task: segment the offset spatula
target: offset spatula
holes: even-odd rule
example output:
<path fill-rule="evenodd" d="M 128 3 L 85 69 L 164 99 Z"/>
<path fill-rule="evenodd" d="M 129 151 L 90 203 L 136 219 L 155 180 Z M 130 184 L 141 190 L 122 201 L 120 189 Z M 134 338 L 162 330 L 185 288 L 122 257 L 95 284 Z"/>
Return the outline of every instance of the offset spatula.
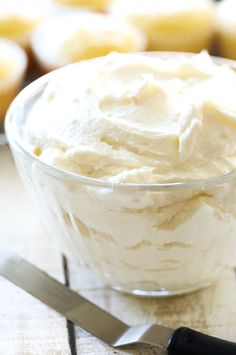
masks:
<path fill-rule="evenodd" d="M 30 263 L 16 255 L 8 255 L 0 253 L 0 274 L 15 284 L 77 325 L 107 344 L 114 347 L 119 347 L 137 344 L 148 344 L 159 348 L 160 353 L 166 353 L 170 355 L 236 355 L 236 344 L 205 335 L 189 328 L 182 327 L 175 330 L 158 325 L 146 325 L 131 327 L 124 323 L 90 302 L 86 299 L 51 277 Z"/>

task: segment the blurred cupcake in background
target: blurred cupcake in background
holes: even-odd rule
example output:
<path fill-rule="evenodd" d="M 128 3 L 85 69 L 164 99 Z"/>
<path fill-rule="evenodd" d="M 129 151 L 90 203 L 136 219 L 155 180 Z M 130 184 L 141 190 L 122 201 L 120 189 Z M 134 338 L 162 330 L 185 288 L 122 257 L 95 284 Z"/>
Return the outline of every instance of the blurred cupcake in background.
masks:
<path fill-rule="evenodd" d="M 28 50 L 31 35 L 40 22 L 43 16 L 43 11 L 39 1 L 35 0 L 0 0 L 0 37 L 7 38 L 16 42 L 20 45 L 25 49 Z"/>
<path fill-rule="evenodd" d="M 3 122 L 6 111 L 11 102 L 18 92 L 21 86 L 27 66 L 27 58 L 25 53 L 22 48 L 13 42 L 5 39 L 0 39 L 0 131 L 3 127 Z"/>
<path fill-rule="evenodd" d="M 217 6 L 216 26 L 217 34 L 217 46 L 218 54 L 221 56 L 232 59 L 236 59 L 236 0 L 222 0 Z"/>
<path fill-rule="evenodd" d="M 102 12 L 106 11 L 107 7 L 111 0 L 53 0 L 55 4 L 66 6 L 82 7 L 90 10 L 97 11 L 102 11 Z"/>
<path fill-rule="evenodd" d="M 203 49 L 211 50 L 213 36 L 215 28 L 215 14 L 213 1 L 209 0 L 114 0 L 109 7 L 109 12 L 114 15 L 124 18 L 137 26 L 145 32 L 149 40 L 149 50 L 199 52 Z"/>
<path fill-rule="evenodd" d="M 59 13 L 43 22 L 35 32 L 32 38 L 32 48 L 34 53 L 43 72 L 48 72 L 70 63 L 81 60 L 88 59 L 105 55 L 113 51 L 124 52 L 143 51 L 146 47 L 146 37 L 142 32 L 132 25 L 121 19 L 106 15 L 87 12 L 74 11 L 72 12 Z"/>

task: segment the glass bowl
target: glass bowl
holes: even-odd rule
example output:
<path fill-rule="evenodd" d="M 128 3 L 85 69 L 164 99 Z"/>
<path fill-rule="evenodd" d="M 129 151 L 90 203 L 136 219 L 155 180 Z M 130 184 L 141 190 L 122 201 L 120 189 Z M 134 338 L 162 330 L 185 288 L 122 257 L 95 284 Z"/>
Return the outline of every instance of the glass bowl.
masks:
<path fill-rule="evenodd" d="M 162 184 L 150 184 L 112 183 L 78 175 L 47 164 L 34 155 L 28 149 L 22 133 L 28 111 L 41 94 L 51 77 L 56 71 L 40 78 L 24 89 L 13 102 L 7 115 L 6 124 L 6 132 L 19 173 L 34 202 L 42 222 L 62 253 L 77 262 L 94 275 L 106 281 L 112 288 L 137 295 L 150 296 L 162 296 L 182 294 L 203 288 L 215 281 L 229 263 L 233 237 L 236 233 L 236 173 L 203 180 Z M 223 60 L 233 67 L 235 62 Z M 169 54 L 160 53 L 162 57 Z"/>

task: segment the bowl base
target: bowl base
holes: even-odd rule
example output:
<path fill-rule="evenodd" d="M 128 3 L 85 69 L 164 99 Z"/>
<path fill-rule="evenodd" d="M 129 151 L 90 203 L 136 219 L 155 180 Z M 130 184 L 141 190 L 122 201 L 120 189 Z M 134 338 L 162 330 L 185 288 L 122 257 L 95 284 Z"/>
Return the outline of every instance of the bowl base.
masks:
<path fill-rule="evenodd" d="M 148 290 L 130 289 L 125 287 L 119 286 L 112 286 L 112 290 L 113 289 L 120 292 L 137 296 L 142 297 L 146 297 L 159 298 L 168 297 L 187 294 L 190 293 L 209 287 L 213 283 L 207 282 L 202 282 L 204 283 L 199 283 L 198 285 L 186 288 L 179 289 L 175 290 L 162 289 L 154 290 Z"/>

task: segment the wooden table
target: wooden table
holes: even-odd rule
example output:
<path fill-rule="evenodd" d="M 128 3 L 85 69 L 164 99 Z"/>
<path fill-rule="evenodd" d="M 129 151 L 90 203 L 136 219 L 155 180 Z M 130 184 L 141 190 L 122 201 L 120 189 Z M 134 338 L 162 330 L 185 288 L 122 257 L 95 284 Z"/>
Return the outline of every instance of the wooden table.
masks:
<path fill-rule="evenodd" d="M 120 294 L 107 288 L 96 280 L 87 279 L 79 267 L 67 261 L 63 263 L 62 257 L 53 244 L 41 226 L 28 199 L 24 189 L 18 177 L 9 151 L 6 146 L 0 146 L 0 243 L 1 249 L 11 249 L 43 269 L 64 283 L 66 279 L 66 265 L 67 267 L 70 286 L 97 304 L 131 325 L 153 322 L 172 327 L 183 325 L 193 327 L 204 332 L 230 340 L 236 341 L 236 275 L 232 268 L 214 286 L 190 295 L 166 299 L 142 299 Z M 79 328 L 67 323 L 65 319 L 23 291 L 4 279 L 0 277 L 0 354 L 5 355 L 34 355 L 42 354 L 53 355 L 82 354 L 86 355 L 117 354 L 158 354 L 156 350 L 148 348 L 136 349 L 131 348 L 124 351 L 113 350 Z M 236 247 L 235 250 L 235 257 L 232 263 L 236 267 Z"/>

